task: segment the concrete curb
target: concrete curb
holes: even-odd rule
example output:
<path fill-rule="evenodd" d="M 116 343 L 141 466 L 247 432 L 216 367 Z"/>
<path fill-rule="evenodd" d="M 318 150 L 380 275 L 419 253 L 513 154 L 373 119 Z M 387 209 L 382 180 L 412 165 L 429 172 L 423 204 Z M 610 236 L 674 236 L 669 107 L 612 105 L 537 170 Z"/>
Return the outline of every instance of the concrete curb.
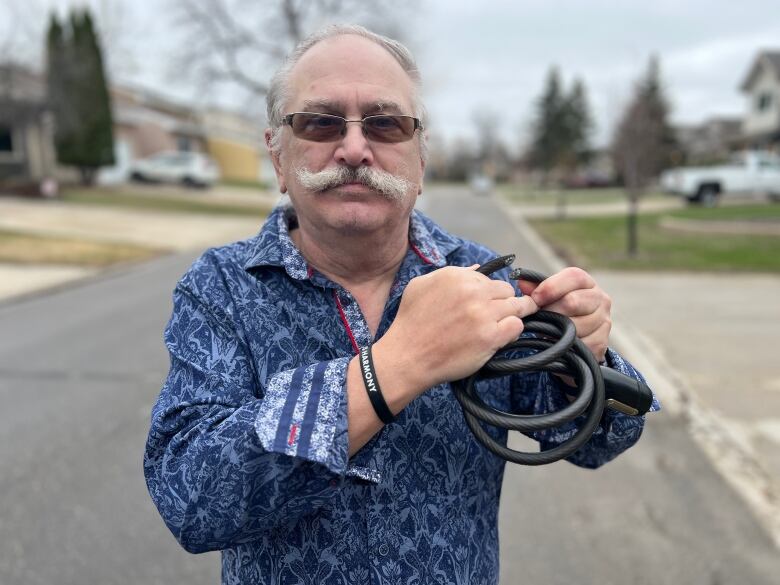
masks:
<path fill-rule="evenodd" d="M 727 420 L 719 413 L 705 404 L 697 395 L 683 374 L 672 367 L 662 350 L 654 341 L 626 323 L 613 318 L 611 337 L 612 345 L 646 376 L 666 412 L 684 422 L 694 440 L 706 455 L 713 466 L 744 500 L 753 512 L 759 524 L 765 529 L 777 548 L 780 549 L 780 490 L 751 447 L 749 439 L 743 429 Z M 496 198 L 497 202 L 505 211 L 536 251 L 555 272 L 567 265 L 538 234 L 523 217 L 515 213 L 505 201 Z"/>

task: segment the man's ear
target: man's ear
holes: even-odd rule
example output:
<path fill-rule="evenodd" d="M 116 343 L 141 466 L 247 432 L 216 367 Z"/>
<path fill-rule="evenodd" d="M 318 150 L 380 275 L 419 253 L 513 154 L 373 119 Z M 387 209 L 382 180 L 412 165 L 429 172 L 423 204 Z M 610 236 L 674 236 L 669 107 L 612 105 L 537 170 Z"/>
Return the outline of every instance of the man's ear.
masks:
<path fill-rule="evenodd" d="M 270 127 L 265 130 L 264 136 L 268 154 L 272 162 L 279 187 L 280 193 L 287 193 L 287 188 L 284 176 L 282 172 L 279 152 L 273 150 L 271 146 L 273 131 Z"/>

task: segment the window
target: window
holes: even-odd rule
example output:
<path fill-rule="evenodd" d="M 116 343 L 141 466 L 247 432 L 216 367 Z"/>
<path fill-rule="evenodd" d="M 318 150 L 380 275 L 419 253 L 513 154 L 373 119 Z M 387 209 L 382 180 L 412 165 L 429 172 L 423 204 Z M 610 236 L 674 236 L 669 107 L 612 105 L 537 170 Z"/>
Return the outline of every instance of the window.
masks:
<path fill-rule="evenodd" d="M 14 153 L 13 134 L 12 129 L 10 126 L 0 125 L 0 153 Z"/>
<path fill-rule="evenodd" d="M 758 163 L 759 169 L 767 169 L 772 171 L 776 171 L 780 170 L 780 162 L 776 157 L 768 156 L 760 158 Z"/>
<path fill-rule="evenodd" d="M 181 152 L 188 152 L 192 150 L 192 146 L 190 138 L 185 136 L 177 136 L 177 150 Z"/>
<path fill-rule="evenodd" d="M 772 103 L 772 94 L 768 92 L 765 92 L 758 95 L 756 102 L 756 107 L 757 111 L 762 112 L 766 111 L 771 107 Z"/>
<path fill-rule="evenodd" d="M 745 157 L 743 153 L 735 153 L 730 156 L 729 163 L 732 166 L 737 166 L 742 167 L 746 166 L 746 162 Z"/>

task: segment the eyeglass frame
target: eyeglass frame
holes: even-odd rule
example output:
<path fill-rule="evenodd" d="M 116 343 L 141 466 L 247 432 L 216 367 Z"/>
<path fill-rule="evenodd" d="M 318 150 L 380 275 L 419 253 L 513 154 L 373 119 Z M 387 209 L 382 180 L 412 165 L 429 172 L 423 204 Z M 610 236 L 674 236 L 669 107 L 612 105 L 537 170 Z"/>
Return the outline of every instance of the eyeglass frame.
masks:
<path fill-rule="evenodd" d="M 414 121 L 414 127 L 408 139 L 395 142 L 379 142 L 387 144 L 396 144 L 410 141 L 414 137 L 414 133 L 418 130 L 423 131 L 424 127 L 420 119 L 411 115 L 399 114 L 372 114 L 359 119 L 355 119 L 351 120 L 339 115 L 320 112 L 294 112 L 286 114 L 282 117 L 282 125 L 288 125 L 292 129 L 293 116 L 298 115 L 316 115 L 343 120 L 344 124 L 341 130 L 336 136 L 345 137 L 348 122 L 349 123 L 360 123 L 363 134 L 367 139 L 371 139 L 367 133 L 363 125 L 366 119 L 380 117 L 398 117 L 410 119 Z M 335 142 L 340 138 L 336 138 L 332 140 L 320 141 L 308 140 L 313 142 Z M 296 135 L 299 139 L 306 140 L 306 138 L 301 138 Z"/>

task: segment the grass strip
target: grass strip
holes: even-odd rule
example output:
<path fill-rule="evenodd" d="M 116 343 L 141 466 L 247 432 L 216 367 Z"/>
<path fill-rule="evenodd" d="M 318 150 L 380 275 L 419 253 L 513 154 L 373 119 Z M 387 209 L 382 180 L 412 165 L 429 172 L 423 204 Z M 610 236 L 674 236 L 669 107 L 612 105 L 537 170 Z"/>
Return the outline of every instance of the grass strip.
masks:
<path fill-rule="evenodd" d="M 254 205 L 200 201 L 189 198 L 184 198 L 165 196 L 140 195 L 128 193 L 99 191 L 68 190 L 62 194 L 61 199 L 67 203 L 97 205 L 104 206 L 177 213 L 192 213 L 214 215 L 228 215 L 250 217 L 262 217 L 270 213 L 271 207 L 262 203 Z"/>
<path fill-rule="evenodd" d="M 121 262 L 145 260 L 161 254 L 162 250 L 135 245 L 60 237 L 34 235 L 11 231 L 0 230 L 0 262 L 19 264 L 57 264 L 100 268 Z"/>
<path fill-rule="evenodd" d="M 265 191 L 269 188 L 269 184 L 265 181 L 255 180 L 229 179 L 222 179 L 219 184 L 226 186 L 258 191 Z"/>

